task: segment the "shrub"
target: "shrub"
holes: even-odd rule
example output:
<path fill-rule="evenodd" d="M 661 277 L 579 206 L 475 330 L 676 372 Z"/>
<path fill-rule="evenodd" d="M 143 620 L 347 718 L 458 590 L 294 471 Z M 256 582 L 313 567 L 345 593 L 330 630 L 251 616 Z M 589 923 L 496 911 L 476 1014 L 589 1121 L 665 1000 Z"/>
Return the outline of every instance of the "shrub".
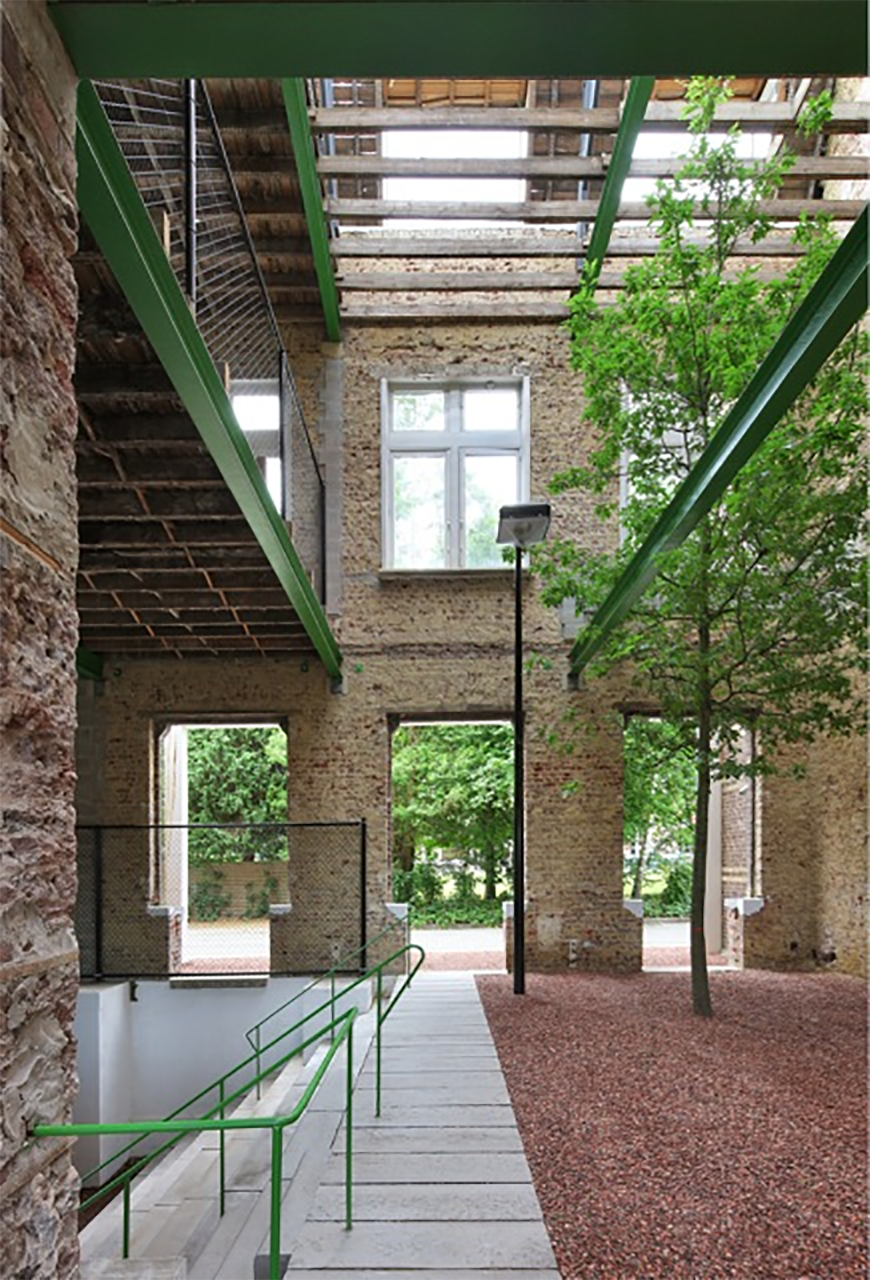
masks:
<path fill-rule="evenodd" d="M 219 919 L 231 904 L 231 895 L 222 888 L 223 872 L 214 866 L 206 866 L 199 881 L 189 887 L 189 908 L 191 919 L 202 921 L 213 921 Z"/>

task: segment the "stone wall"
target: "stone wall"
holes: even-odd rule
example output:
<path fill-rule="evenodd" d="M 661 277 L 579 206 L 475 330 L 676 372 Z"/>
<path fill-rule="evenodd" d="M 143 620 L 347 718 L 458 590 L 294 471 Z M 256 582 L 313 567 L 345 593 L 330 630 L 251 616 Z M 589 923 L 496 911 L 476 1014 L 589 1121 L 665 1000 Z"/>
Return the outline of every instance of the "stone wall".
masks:
<path fill-rule="evenodd" d="M 77 533 L 74 448 L 76 412 L 72 386 L 76 308 L 75 282 L 68 260 L 76 245 L 74 151 L 75 79 L 42 2 L 3 6 L 2 367 L 0 386 L 2 505 L 2 674 L 0 678 L 0 773 L 4 783 L 0 941 L 0 1080 L 2 1084 L 2 1135 L 0 1163 L 0 1275 L 65 1280 L 77 1274 L 77 1182 L 65 1143 L 50 1140 L 26 1148 L 27 1129 L 35 1123 L 68 1121 L 76 1082 L 73 1023 L 78 982 L 77 953 L 70 920 L 75 897 L 74 764 Z"/>

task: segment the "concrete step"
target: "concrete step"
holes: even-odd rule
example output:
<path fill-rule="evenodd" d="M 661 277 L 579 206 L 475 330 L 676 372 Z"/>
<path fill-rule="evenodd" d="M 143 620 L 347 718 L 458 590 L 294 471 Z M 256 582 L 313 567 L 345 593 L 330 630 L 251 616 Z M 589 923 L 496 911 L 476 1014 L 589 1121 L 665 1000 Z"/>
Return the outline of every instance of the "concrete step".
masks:
<path fill-rule="evenodd" d="M 97 1260 L 81 1264 L 79 1273 L 81 1280 L 187 1280 L 187 1270 L 185 1258 L 176 1257 L 160 1259 L 113 1259 Z"/>

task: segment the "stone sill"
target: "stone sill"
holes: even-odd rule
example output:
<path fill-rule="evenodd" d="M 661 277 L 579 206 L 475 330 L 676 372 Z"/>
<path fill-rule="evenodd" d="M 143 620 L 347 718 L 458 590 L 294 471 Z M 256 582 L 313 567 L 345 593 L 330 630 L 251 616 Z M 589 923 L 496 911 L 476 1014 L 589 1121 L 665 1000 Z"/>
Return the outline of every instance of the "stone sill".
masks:
<path fill-rule="evenodd" d="M 377 574 L 378 580 L 386 584 L 393 583 L 425 583 L 443 581 L 449 582 L 458 581 L 492 582 L 501 585 L 514 580 L 515 572 L 511 565 L 503 568 L 471 569 L 466 568 L 456 569 L 378 569 Z M 524 567 L 523 572 L 524 576 L 528 576 L 528 568 Z"/>

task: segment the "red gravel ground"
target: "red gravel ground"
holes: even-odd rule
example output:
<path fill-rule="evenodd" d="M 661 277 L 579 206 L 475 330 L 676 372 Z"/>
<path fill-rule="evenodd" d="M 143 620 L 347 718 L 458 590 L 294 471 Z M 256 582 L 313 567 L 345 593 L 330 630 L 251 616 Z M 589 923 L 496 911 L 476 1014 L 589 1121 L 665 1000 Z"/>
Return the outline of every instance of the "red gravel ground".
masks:
<path fill-rule="evenodd" d="M 661 973 L 622 977 L 598 975 L 528 975 L 526 996 L 513 996 L 510 978 L 486 974 L 477 979 L 563 1280 L 865 1280 L 868 1273 L 867 1212 L 866 984 L 843 976 L 718 972 L 711 979 L 715 1018 L 709 1022 L 692 1016 L 688 975 Z"/>

